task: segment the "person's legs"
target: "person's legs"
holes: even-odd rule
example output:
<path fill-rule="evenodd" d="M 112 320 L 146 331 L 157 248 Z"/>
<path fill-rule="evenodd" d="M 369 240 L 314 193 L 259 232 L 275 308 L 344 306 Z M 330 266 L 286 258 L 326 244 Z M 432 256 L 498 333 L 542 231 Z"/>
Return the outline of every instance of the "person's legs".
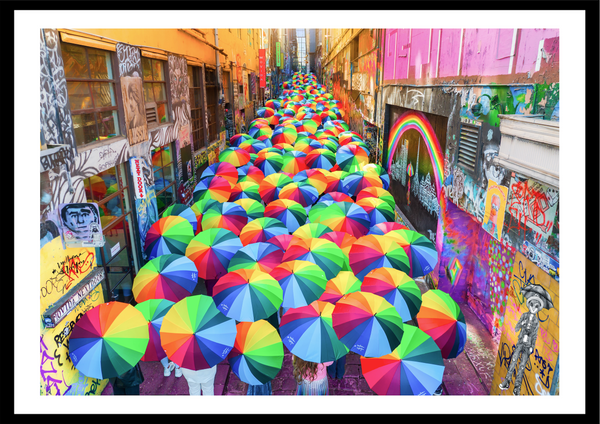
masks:
<path fill-rule="evenodd" d="M 522 351 L 521 359 L 519 365 L 519 366 L 515 380 L 513 394 L 515 395 L 519 395 L 524 372 L 529 359 L 528 351 L 530 347 L 524 347 Z"/>
<path fill-rule="evenodd" d="M 191 370 L 185 368 L 181 368 L 182 373 L 188 383 L 189 393 L 192 396 L 197 396 L 201 395 L 201 388 L 200 383 L 197 378 L 197 371 Z"/>
<path fill-rule="evenodd" d="M 123 388 L 117 387 L 113 385 L 113 395 L 126 395 L 126 393 L 125 388 Z"/>
<path fill-rule="evenodd" d="M 503 390 L 508 389 L 513 374 L 520 356 L 522 352 L 522 345 L 518 343 L 516 346 L 511 358 L 507 373 L 506 374 L 505 380 L 501 383 L 499 387 Z"/>
<path fill-rule="evenodd" d="M 199 376 L 199 382 L 201 386 L 202 390 L 202 395 L 209 396 L 214 395 L 214 383 L 217 369 L 216 365 L 211 368 L 206 370 L 200 370 L 203 372 Z"/>

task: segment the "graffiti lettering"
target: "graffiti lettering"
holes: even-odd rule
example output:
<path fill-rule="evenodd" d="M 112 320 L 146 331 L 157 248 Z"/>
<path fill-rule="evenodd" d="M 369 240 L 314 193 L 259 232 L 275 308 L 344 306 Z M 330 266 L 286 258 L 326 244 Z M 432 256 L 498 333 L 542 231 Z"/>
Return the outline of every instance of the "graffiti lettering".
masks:
<path fill-rule="evenodd" d="M 67 256 L 61 268 L 63 274 L 69 278 L 69 282 L 65 288 L 68 289 L 74 280 L 82 274 L 86 272 L 92 268 L 94 261 L 95 255 L 92 251 L 88 252 L 83 260 L 81 258 L 81 254 L 70 258 Z"/>

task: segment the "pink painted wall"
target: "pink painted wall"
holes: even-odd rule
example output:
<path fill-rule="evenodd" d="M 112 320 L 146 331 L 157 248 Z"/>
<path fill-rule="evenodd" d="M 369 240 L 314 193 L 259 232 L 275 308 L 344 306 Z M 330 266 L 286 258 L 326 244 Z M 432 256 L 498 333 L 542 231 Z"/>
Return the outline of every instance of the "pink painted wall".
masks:
<path fill-rule="evenodd" d="M 465 76 L 491 76 L 530 73 L 536 72 L 536 64 L 541 43 L 555 50 L 549 58 L 549 63 L 558 63 L 558 29 L 520 29 L 516 37 L 514 29 L 386 29 L 385 33 L 383 80 L 424 79 Z M 542 60 L 540 71 L 547 66 L 546 60 Z M 515 54 L 511 62 L 511 54 L 514 46 Z"/>

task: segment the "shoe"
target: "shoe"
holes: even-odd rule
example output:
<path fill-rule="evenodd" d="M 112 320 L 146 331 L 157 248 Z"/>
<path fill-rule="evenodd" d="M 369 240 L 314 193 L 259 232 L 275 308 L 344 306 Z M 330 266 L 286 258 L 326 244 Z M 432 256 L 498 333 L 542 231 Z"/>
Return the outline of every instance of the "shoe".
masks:
<path fill-rule="evenodd" d="M 519 396 L 520 394 L 520 387 L 516 386 L 515 387 L 513 390 L 513 395 L 515 396 Z"/>
<path fill-rule="evenodd" d="M 433 394 L 434 396 L 438 396 L 442 395 L 443 389 L 441 385 L 440 385 Z"/>
<path fill-rule="evenodd" d="M 499 383 L 499 388 L 502 390 L 506 390 L 508 389 L 510 384 L 508 380 L 504 380 L 500 385 Z"/>
<path fill-rule="evenodd" d="M 175 377 L 178 378 L 182 376 L 182 372 L 180 368 L 181 367 L 177 367 L 176 369 L 175 367 Z"/>
<path fill-rule="evenodd" d="M 164 368 L 164 377 L 169 377 L 171 374 L 171 370 L 169 366 L 168 366 Z"/>

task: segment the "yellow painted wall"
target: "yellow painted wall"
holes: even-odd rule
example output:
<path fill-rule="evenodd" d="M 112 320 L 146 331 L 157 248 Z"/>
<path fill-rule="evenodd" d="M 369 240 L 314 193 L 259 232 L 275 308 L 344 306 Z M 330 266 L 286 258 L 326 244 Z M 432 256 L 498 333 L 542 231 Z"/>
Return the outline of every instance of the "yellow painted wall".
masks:
<path fill-rule="evenodd" d="M 89 293 L 70 313 L 65 316 L 55 328 L 44 329 L 40 319 L 40 395 L 100 395 L 108 383 L 108 380 L 91 379 L 81 374 L 73 365 L 68 353 L 69 345 L 69 336 L 76 321 L 87 311 L 104 302 L 104 298 L 101 283 Z M 91 248 L 69 248 L 63 251 L 61 236 L 44 245 L 40 251 L 40 301 L 41 313 L 77 285 L 96 266 L 95 249 Z"/>
<path fill-rule="evenodd" d="M 521 387 L 520 395 L 548 395 L 552 386 L 552 380 L 556 371 L 559 352 L 559 283 L 539 268 L 522 254 L 517 251 L 509 290 L 501 337 L 497 354 L 493 380 L 490 395 L 496 395 L 513 396 L 514 376 L 508 390 L 501 391 L 498 386 L 503 380 L 506 375 L 510 361 L 510 357 L 518 340 L 518 333 L 513 330 L 521 315 L 528 310 L 524 297 L 521 293 L 521 289 L 530 284 L 537 284 L 543 286 L 550 295 L 555 308 L 548 310 L 543 308 L 538 314 L 540 323 L 534 352 L 529 357 L 530 364 L 526 367 Z"/>

